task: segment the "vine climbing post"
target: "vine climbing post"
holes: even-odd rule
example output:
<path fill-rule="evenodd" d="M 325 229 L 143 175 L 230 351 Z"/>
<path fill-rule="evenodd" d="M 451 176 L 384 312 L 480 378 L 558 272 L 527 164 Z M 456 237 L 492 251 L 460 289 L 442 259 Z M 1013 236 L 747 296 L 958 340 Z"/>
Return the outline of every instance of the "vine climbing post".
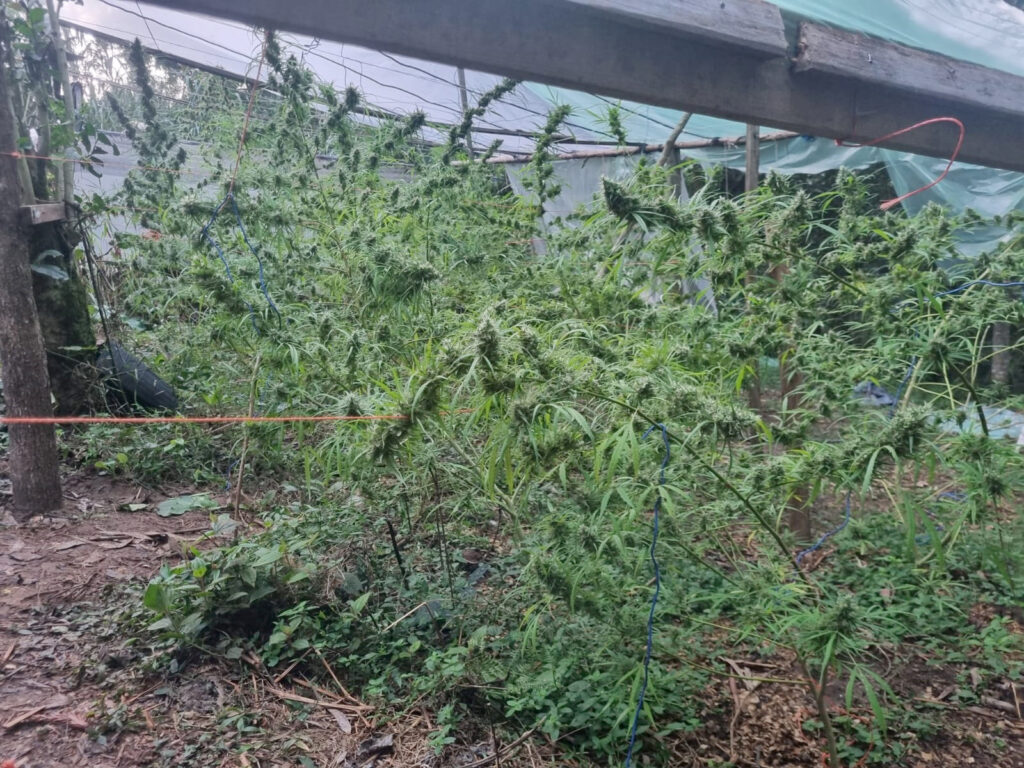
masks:
<path fill-rule="evenodd" d="M 0 74 L 0 221 L 0 371 L 2 375 L 7 412 L 12 416 L 47 416 L 51 415 L 50 390 L 46 356 L 34 298 L 29 256 L 29 233 L 20 211 L 23 194 L 18 177 L 14 117 L 11 111 L 6 76 Z M 59 510 L 62 502 L 58 457 L 54 427 L 49 424 L 10 424 L 9 429 L 9 472 L 12 483 L 15 520 L 23 521 L 33 516 Z"/>

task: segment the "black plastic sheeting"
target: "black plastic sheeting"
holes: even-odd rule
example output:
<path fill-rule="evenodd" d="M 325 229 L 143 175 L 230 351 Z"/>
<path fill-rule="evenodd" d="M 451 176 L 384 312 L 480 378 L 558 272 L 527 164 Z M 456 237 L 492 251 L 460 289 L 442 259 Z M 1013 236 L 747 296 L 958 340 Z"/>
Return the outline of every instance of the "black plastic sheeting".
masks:
<path fill-rule="evenodd" d="M 178 399 L 173 388 L 159 377 L 144 363 L 114 341 L 109 340 L 103 344 L 97 359 L 97 365 L 105 377 L 107 389 L 111 397 L 122 402 L 149 410 L 162 411 L 176 411 L 178 407 Z"/>

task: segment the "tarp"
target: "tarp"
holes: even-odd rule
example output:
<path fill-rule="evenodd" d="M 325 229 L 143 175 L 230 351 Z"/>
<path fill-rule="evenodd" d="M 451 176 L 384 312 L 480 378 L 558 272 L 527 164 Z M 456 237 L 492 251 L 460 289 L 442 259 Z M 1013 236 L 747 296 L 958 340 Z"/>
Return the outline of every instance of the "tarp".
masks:
<path fill-rule="evenodd" d="M 807 18 L 1024 76 L 1024 12 L 1001 0 L 775 0 L 790 25 Z M 323 80 L 341 89 L 351 84 L 361 89 L 368 103 L 398 115 L 422 110 L 430 120 L 441 123 L 458 123 L 461 111 L 456 67 L 295 35 L 283 35 L 284 42 Z M 253 75 L 261 43 L 254 30 L 236 23 L 124 0 L 85 0 L 81 6 L 66 3 L 61 12 L 68 21 L 127 41 L 137 37 L 155 50 L 239 75 Z M 623 124 L 630 142 L 662 143 L 679 119 L 681 112 L 527 82 L 509 98 L 492 106 L 478 124 L 493 133 L 480 133 L 474 142 L 481 147 L 500 137 L 507 152 L 528 152 L 534 144 L 530 138 L 515 134 L 538 130 L 553 105 L 564 103 L 574 108 L 565 130 L 583 141 L 607 139 L 610 134 L 605 120 L 609 106 L 621 103 Z M 854 168 L 884 161 L 899 195 L 935 179 L 945 166 L 943 160 L 872 148 L 848 149 L 822 139 L 797 138 L 764 146 L 761 157 L 763 171 L 814 173 L 843 166 Z M 904 203 L 911 214 L 929 201 L 937 201 L 956 213 L 971 207 L 988 217 L 1024 207 L 1024 175 L 956 163 L 944 182 Z M 744 125 L 707 116 L 694 116 L 680 140 L 743 136 Z M 686 152 L 704 163 L 743 168 L 743 149 L 713 147 Z M 1004 233 L 994 229 L 965 234 L 963 250 L 970 254 L 994 246 Z M 465 72 L 471 101 L 501 80 L 484 72 Z M 561 144 L 559 154 L 590 150 L 593 146 Z"/>

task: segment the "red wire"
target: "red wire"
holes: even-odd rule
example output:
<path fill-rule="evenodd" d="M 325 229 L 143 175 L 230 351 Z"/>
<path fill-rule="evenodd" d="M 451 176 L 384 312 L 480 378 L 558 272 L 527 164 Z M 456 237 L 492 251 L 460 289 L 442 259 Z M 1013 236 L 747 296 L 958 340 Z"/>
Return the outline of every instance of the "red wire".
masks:
<path fill-rule="evenodd" d="M 848 144 L 842 140 L 836 139 L 837 146 L 872 146 L 922 127 L 939 123 L 951 123 L 957 126 L 959 130 L 959 137 L 950 159 L 945 168 L 939 176 L 931 182 L 896 198 L 882 202 L 881 210 L 888 210 L 903 201 L 938 184 L 945 178 L 961 150 L 965 137 L 966 130 L 962 121 L 954 117 L 937 117 L 925 120 L 887 134 L 876 139 L 858 144 Z"/>

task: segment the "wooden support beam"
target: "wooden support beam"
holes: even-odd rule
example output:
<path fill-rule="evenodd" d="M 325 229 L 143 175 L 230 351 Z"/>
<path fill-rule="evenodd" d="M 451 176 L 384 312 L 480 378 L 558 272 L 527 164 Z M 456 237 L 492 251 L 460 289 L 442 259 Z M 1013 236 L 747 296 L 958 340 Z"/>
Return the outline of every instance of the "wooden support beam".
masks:
<path fill-rule="evenodd" d="M 1002 97 L 992 103 L 980 96 L 971 102 L 942 100 L 919 89 L 874 86 L 851 74 L 814 71 L 794 72 L 789 56 L 766 57 L 763 45 L 729 33 L 739 16 L 754 14 L 766 18 L 779 10 L 756 0 L 693 0 L 674 4 L 696 17 L 698 8 L 706 20 L 683 29 L 664 18 L 669 11 L 663 0 L 630 0 L 625 11 L 616 10 L 622 3 L 575 0 L 518 0 L 513 4 L 487 0 L 373 0 L 293 0 L 287 4 L 274 0 L 150 0 L 153 4 L 313 35 L 485 71 L 816 136 L 857 142 L 871 140 L 912 124 L 951 112 L 966 125 L 966 137 L 959 158 L 967 162 L 1024 172 L 1024 144 L 1021 140 L 1024 102 L 1008 113 Z M 957 137 L 953 126 L 935 125 L 886 140 L 885 147 L 948 159 Z M 1005 91 L 1014 93 L 1024 79 L 998 72 Z M 951 67 L 960 68 L 962 62 L 938 56 Z"/>
<path fill-rule="evenodd" d="M 794 66 L 794 72 L 817 72 L 959 104 L 994 110 L 1019 117 L 1024 103 L 1024 78 L 1009 76 L 1005 72 L 868 37 L 862 34 L 805 23 L 800 25 L 798 51 Z"/>
<path fill-rule="evenodd" d="M 726 46 L 738 46 L 753 54 L 767 58 L 787 55 L 789 48 L 781 15 L 777 6 L 758 0 L 689 0 L 682 3 L 677 0 L 566 0 L 569 4 L 578 6 L 582 14 L 592 11 L 607 13 L 614 24 L 626 24 L 656 32 L 669 31 L 698 41 L 716 43 Z"/>
<path fill-rule="evenodd" d="M 62 221 L 66 219 L 66 209 L 65 205 L 62 201 L 61 203 L 44 203 L 22 206 L 21 208 L 29 224 L 34 225 L 58 221 Z"/>

